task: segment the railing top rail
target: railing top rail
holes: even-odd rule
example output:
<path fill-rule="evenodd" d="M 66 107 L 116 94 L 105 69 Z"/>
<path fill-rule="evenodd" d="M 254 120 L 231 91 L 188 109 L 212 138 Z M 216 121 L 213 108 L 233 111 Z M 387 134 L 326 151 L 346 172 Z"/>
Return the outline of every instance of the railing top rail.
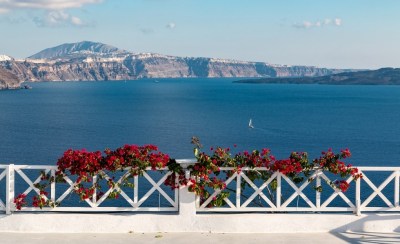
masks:
<path fill-rule="evenodd" d="M 57 166 L 51 165 L 14 165 L 14 168 L 17 169 L 48 169 L 50 170 L 57 169 Z"/>
<path fill-rule="evenodd" d="M 39 169 L 52 170 L 57 170 L 58 168 L 58 166 L 46 165 L 13 165 L 13 168 L 16 169 L 36 169 L 41 170 Z M 160 170 L 160 171 L 164 170 L 168 170 L 168 167 L 163 167 L 165 168 L 157 168 L 154 170 Z M 8 165 L 0 165 L 0 168 L 7 168 Z M 127 167 L 123 169 L 126 170 L 132 169 L 130 168 L 132 167 Z M 146 170 L 152 170 L 152 168 L 151 167 L 147 167 Z"/>
<path fill-rule="evenodd" d="M 355 167 L 359 169 L 359 170 L 368 171 L 400 171 L 400 167 L 388 167 L 382 166 L 378 167 L 364 166 L 359 167 L 355 166 L 353 167 Z"/>
<path fill-rule="evenodd" d="M 400 167 L 386 166 L 378 166 L 380 167 L 372 166 L 354 166 L 352 167 L 356 167 L 360 170 L 365 171 L 400 171 Z M 57 166 L 53 165 L 20 165 L 16 164 L 15 163 L 14 168 L 19 169 L 48 169 L 50 170 L 57 169 Z M 197 160 L 193 158 L 191 159 L 177 159 L 176 162 L 184 167 L 195 164 Z M 267 168 L 265 167 L 249 168 L 251 167 L 243 167 L 242 170 L 267 170 Z M 0 169 L 4 169 L 8 167 L 10 165 L 8 164 L 0 164 Z M 230 170 L 236 168 L 234 167 L 221 167 L 221 170 Z M 167 168 L 163 168 L 159 170 L 164 170 Z M 127 167 L 126 170 L 131 168 Z M 147 170 L 151 169 L 150 166 Z"/>
<path fill-rule="evenodd" d="M 400 171 L 400 167 L 361 167 L 353 166 L 355 167 L 362 171 Z M 265 167 L 257 167 L 253 168 L 249 167 L 242 167 L 241 170 L 258 170 L 262 171 L 265 170 L 269 170 L 269 168 Z M 231 170 L 236 169 L 235 167 L 220 167 L 220 170 Z"/>

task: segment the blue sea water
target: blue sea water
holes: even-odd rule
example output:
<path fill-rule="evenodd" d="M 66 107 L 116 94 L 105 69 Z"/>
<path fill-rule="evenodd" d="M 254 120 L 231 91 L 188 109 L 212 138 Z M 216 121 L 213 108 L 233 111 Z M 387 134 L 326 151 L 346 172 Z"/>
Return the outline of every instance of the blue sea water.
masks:
<path fill-rule="evenodd" d="M 156 79 L 145 79 L 132 81 L 82 82 L 48 82 L 32 84 L 33 90 L 0 91 L 0 164 L 44 164 L 53 165 L 66 149 L 72 148 L 76 149 L 101 150 L 118 147 L 124 144 L 154 144 L 174 158 L 194 158 L 190 138 L 198 135 L 207 151 L 210 146 L 232 147 L 237 144 L 236 150 L 249 150 L 267 147 L 279 158 L 287 157 L 293 151 L 308 151 L 311 158 L 318 157 L 321 151 L 331 148 L 336 151 L 342 148 L 349 148 L 354 155 L 348 162 L 358 166 L 400 166 L 400 86 L 358 86 L 247 84 L 232 83 L 233 79 Z M 254 129 L 247 128 L 250 117 L 253 121 Z"/>

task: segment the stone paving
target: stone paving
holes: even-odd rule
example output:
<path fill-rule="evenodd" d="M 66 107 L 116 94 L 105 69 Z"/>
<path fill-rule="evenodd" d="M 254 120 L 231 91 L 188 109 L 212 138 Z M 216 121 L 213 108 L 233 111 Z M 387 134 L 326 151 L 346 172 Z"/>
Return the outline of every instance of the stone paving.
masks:
<path fill-rule="evenodd" d="M 134 243 L 155 243 L 194 244 L 223 243 L 235 244 L 238 243 L 254 244 L 259 243 L 294 243 L 298 244 L 307 243 L 322 243 L 326 244 L 347 243 L 400 243 L 400 233 L 365 233 L 346 232 L 344 233 L 331 233 L 283 234 L 229 234 L 207 233 L 144 233 L 106 234 L 68 234 L 64 233 L 60 234 L 28 233 L 0 233 L 0 243 L 8 244 L 20 243 L 24 244 L 53 243 L 61 244 L 66 243 L 88 243 L 92 244 L 113 243 Z"/>

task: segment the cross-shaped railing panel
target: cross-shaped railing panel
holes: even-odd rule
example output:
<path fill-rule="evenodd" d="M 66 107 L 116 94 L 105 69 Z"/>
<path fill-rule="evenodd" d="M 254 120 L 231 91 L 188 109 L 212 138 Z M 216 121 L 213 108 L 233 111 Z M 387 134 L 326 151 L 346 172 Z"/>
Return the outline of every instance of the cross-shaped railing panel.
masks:
<path fill-rule="evenodd" d="M 399 203 L 400 180 L 399 182 L 400 174 L 400 167 L 361 167 L 360 169 L 363 174 L 363 179 L 359 183 L 358 189 L 359 193 L 359 211 L 400 211 Z"/>
<path fill-rule="evenodd" d="M 250 172 L 259 172 L 270 170 L 266 168 L 243 168 L 236 173 L 234 168 L 224 167 L 219 170 L 234 173 L 224 181 L 228 188 L 223 190 L 219 189 L 214 190 L 210 196 L 201 203 L 198 196 L 197 198 L 198 205 L 196 209 L 200 212 L 205 211 L 225 212 L 229 211 L 234 212 L 282 212 L 295 211 L 299 212 L 304 211 L 354 211 L 355 206 L 342 192 L 335 190 L 329 195 L 326 192 L 326 199 L 321 206 L 321 193 L 315 190 L 312 185 L 315 182 L 320 185 L 321 180 L 328 182 L 332 181 L 328 176 L 319 171 L 309 177 L 316 181 L 305 181 L 301 185 L 296 185 L 293 181 L 283 174 L 278 172 L 271 172 L 269 178 L 263 182 L 254 182 L 246 175 Z M 222 191 L 229 192 L 229 197 L 223 198 L 227 206 L 221 207 L 213 207 L 209 205 Z M 343 207 L 327 207 L 337 196 L 343 199 L 347 206 Z M 298 206 L 298 199 L 302 199 L 307 206 Z M 244 182 L 248 188 L 241 189 Z M 352 180 L 350 177 L 347 181 L 350 183 Z M 328 184 L 328 188 L 335 188 Z"/>
<path fill-rule="evenodd" d="M 74 192 L 77 188 L 76 177 L 64 176 L 63 178 L 65 182 L 52 182 L 47 185 L 45 191 L 49 193 L 46 197 L 42 195 L 45 200 L 50 200 L 57 205 L 53 207 L 45 207 L 41 209 L 33 206 L 30 198 L 40 195 L 40 191 L 36 184 L 41 183 L 43 174 L 54 177 L 57 168 L 53 166 L 46 166 L 12 165 L 12 172 L 16 173 L 12 176 L 12 180 L 15 180 L 15 191 L 12 192 L 12 197 L 11 201 L 20 193 L 27 195 L 28 206 L 22 208 L 21 211 L 91 211 L 99 212 L 106 211 L 178 211 L 178 189 L 173 190 L 164 185 L 165 180 L 173 173 L 168 171 L 168 169 L 162 169 L 153 171 L 149 167 L 143 174 L 143 176 L 131 176 L 128 168 L 121 172 L 101 172 L 93 177 L 90 184 L 107 185 L 108 180 L 112 179 L 117 183 L 114 188 L 107 187 L 105 192 L 100 196 L 96 189 L 92 197 L 88 198 L 83 201 L 79 201 L 79 196 Z M 134 182 L 133 187 L 129 188 L 123 186 L 123 180 L 130 176 Z M 120 198 L 116 199 L 109 199 L 110 194 L 116 191 L 120 194 Z M 7 165 L 2 173 L 0 170 L 0 183 L 7 175 Z M 6 210 L 6 204 L 7 200 L 2 201 L 0 197 L 0 210 Z M 14 205 L 10 203 L 11 207 L 10 211 L 16 210 Z"/>

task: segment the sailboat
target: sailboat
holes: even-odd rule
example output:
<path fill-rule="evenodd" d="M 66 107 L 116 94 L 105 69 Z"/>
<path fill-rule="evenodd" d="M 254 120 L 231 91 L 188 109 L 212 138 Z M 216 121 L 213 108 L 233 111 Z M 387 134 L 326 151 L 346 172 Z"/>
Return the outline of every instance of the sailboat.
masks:
<path fill-rule="evenodd" d="M 248 128 L 254 128 L 254 127 L 252 123 L 252 119 L 250 119 L 249 122 L 248 126 L 250 127 Z"/>

